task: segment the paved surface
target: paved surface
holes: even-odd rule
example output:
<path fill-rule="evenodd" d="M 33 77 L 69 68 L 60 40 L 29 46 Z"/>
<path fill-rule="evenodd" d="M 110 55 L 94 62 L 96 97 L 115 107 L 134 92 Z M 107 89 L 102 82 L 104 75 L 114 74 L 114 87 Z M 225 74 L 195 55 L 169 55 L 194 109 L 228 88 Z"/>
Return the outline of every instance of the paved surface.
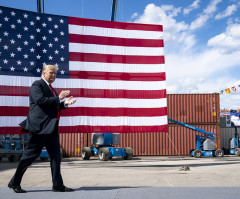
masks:
<path fill-rule="evenodd" d="M 110 199 L 139 199 L 143 198 L 186 199 L 191 198 L 198 199 L 205 199 L 240 198 L 240 157 L 229 156 L 221 158 L 201 158 L 199 159 L 187 157 L 135 157 L 129 161 L 118 159 L 113 159 L 112 161 L 102 162 L 94 158 L 85 162 L 79 158 L 73 158 L 63 159 L 62 166 L 62 173 L 65 185 L 74 188 L 76 192 L 70 193 L 55 193 L 51 192 L 51 175 L 49 166 L 49 162 L 36 161 L 26 172 L 22 182 L 22 187 L 29 192 L 25 194 L 16 194 L 6 186 L 15 171 L 17 163 L 9 163 L 5 158 L 0 164 L 0 198 L 6 199 L 19 198 L 32 198 L 36 199 L 41 198 L 78 198 L 95 199 L 99 198 Z M 184 170 L 188 166 L 191 170 Z"/>

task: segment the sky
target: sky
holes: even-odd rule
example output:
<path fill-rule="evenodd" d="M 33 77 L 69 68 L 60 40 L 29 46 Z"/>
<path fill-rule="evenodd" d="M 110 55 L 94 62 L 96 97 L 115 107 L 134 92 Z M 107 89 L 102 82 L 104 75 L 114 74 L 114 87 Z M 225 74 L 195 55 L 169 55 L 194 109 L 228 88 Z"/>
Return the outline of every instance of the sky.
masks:
<path fill-rule="evenodd" d="M 121 22 L 141 23 L 150 24 L 159 24 L 163 25 L 164 35 L 164 43 L 167 91 L 168 94 L 187 93 L 212 93 L 224 91 L 220 98 L 220 103 L 221 109 L 240 109 L 240 77 L 240 0 L 140 0 L 118 0 L 116 21 Z M 45 0 L 45 13 L 85 18 L 104 20 L 111 20 L 111 12 L 112 0 Z M 8 7 L 32 11 L 37 11 L 37 0 L 0 0 L 0 5 Z M 225 89 L 232 87 L 236 85 L 237 91 L 226 94 Z"/>

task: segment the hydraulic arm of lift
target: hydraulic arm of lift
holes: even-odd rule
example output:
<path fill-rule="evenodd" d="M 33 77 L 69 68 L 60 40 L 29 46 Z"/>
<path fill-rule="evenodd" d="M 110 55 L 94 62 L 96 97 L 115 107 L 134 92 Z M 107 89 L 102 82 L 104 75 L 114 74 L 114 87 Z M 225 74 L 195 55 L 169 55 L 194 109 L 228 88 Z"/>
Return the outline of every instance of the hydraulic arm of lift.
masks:
<path fill-rule="evenodd" d="M 203 156 L 213 156 L 222 157 L 224 153 L 221 149 L 217 149 L 216 151 L 215 144 L 215 134 L 211 132 L 208 132 L 204 130 L 188 124 L 184 123 L 168 118 L 168 120 L 172 122 L 180 125 L 187 128 L 200 132 L 203 135 L 196 135 L 196 149 L 191 151 L 190 152 L 190 156 L 200 157 Z M 211 141 L 209 142 L 213 144 L 212 145 L 206 149 L 204 148 L 204 144 L 202 144 L 206 141 Z M 215 146 L 212 146 L 213 145 Z"/>
<path fill-rule="evenodd" d="M 208 132 L 202 129 L 198 128 L 194 126 L 192 126 L 188 124 L 184 123 L 168 118 L 168 120 L 174 123 L 176 123 L 188 128 L 199 132 L 205 135 L 203 137 L 211 139 L 214 139 L 215 137 L 214 133 Z"/>

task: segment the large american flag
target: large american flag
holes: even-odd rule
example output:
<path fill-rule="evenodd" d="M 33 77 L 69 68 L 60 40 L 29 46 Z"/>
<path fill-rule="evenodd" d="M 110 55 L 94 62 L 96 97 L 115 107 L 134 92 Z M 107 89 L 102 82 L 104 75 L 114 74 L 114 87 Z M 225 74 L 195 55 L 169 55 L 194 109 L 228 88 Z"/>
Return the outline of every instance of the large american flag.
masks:
<path fill-rule="evenodd" d="M 73 96 L 77 98 L 77 102 L 61 113 L 59 132 L 74 132 L 99 133 L 110 132 L 114 133 L 135 132 L 167 132 L 167 115 L 165 66 L 163 46 L 163 33 L 161 25 L 152 25 L 114 22 L 43 14 L 4 7 L 0 7 L 0 134 L 11 133 L 20 133 L 19 123 L 25 119 L 29 110 L 29 92 L 31 84 L 36 80 L 40 78 L 43 65 L 48 64 L 53 64 L 59 67 L 57 78 L 53 85 L 58 92 L 64 89 L 70 89 Z"/>

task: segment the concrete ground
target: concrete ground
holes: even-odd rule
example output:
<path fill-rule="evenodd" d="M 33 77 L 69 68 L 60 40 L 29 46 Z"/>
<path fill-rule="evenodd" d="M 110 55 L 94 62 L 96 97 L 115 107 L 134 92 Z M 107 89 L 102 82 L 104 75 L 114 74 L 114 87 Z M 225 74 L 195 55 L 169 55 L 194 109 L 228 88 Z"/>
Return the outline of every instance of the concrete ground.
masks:
<path fill-rule="evenodd" d="M 72 193 L 55 193 L 51 192 L 51 175 L 49 163 L 38 160 L 29 168 L 25 174 L 21 186 L 29 193 L 23 194 L 16 194 L 6 186 L 14 173 L 18 163 L 9 163 L 7 159 L 3 159 L 0 165 L 0 197 L 3 198 L 51 198 L 85 198 L 89 199 L 104 198 L 116 199 L 125 198 L 137 199 L 142 198 L 192 198 L 196 199 L 205 198 L 217 199 L 226 198 L 240 198 L 240 157 L 230 156 L 221 158 L 214 158 L 210 157 L 197 159 L 192 157 L 135 157 L 131 160 L 123 160 L 119 158 L 115 158 L 110 161 L 102 162 L 95 158 L 83 161 L 81 158 L 64 158 L 62 164 L 62 174 L 65 185 L 74 188 L 76 191 Z"/>

